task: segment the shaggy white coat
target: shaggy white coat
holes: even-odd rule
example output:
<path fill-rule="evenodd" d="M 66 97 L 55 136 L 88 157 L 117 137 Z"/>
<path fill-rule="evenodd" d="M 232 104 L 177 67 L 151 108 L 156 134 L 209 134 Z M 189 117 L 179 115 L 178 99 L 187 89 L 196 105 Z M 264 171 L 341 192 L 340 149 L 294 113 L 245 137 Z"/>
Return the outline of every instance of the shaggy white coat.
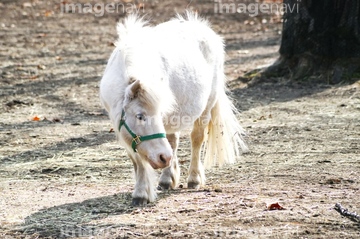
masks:
<path fill-rule="evenodd" d="M 118 24 L 117 29 L 119 36 L 116 46 L 109 60 L 100 85 L 100 100 L 108 112 L 114 128 L 118 129 L 122 110 L 126 111 L 126 121 L 136 134 L 143 135 L 166 132 L 168 139 L 156 139 L 142 142 L 138 146 L 138 153 L 132 152 L 130 134 L 125 129 L 116 130 L 121 143 L 126 149 L 134 164 L 136 180 L 135 190 L 133 194 L 134 204 L 143 204 L 154 201 L 156 197 L 156 190 L 153 168 L 162 168 L 161 158 L 171 159 L 170 166 L 164 169 L 160 179 L 160 185 L 164 188 L 175 188 L 179 182 L 180 172 L 176 151 L 178 144 L 180 131 L 187 129 L 192 129 L 191 135 L 192 151 L 188 182 L 188 187 L 197 188 L 205 183 L 204 169 L 201 160 L 201 148 L 204 152 L 204 165 L 208 167 L 218 164 L 233 163 L 241 150 L 247 150 L 242 138 L 243 131 L 236 117 L 236 110 L 225 93 L 224 58 L 224 46 L 222 38 L 211 29 L 206 21 L 191 13 L 187 13 L 185 17 L 180 16 L 167 22 L 152 27 L 145 21 L 133 15 Z M 139 114 L 146 116 L 144 121 L 139 120 Z"/>

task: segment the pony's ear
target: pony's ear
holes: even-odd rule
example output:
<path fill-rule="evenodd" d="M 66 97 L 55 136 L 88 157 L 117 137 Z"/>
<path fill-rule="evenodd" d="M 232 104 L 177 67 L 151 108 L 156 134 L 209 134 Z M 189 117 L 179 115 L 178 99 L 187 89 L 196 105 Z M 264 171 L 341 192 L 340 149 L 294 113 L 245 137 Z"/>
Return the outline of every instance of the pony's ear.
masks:
<path fill-rule="evenodd" d="M 125 93 L 125 97 L 127 101 L 131 101 L 132 99 L 136 98 L 137 95 L 141 87 L 140 80 L 137 80 L 131 79 L 130 83 L 132 81 L 133 81 L 126 89 Z"/>

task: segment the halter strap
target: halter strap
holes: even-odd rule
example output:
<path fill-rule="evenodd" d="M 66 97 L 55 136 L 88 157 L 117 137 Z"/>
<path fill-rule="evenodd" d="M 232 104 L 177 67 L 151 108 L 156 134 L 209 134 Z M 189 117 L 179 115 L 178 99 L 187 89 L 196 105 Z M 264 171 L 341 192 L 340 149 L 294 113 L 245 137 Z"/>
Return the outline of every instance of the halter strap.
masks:
<path fill-rule="evenodd" d="M 149 135 L 144 136 L 140 136 L 134 133 L 126 123 L 125 120 L 125 112 L 123 109 L 122 112 L 119 127 L 119 132 L 122 126 L 124 126 L 130 134 L 132 137 L 132 150 L 133 148 L 134 152 L 137 152 L 136 146 L 142 142 L 145 141 L 158 138 L 166 138 L 166 134 L 164 133 L 160 133 Z"/>

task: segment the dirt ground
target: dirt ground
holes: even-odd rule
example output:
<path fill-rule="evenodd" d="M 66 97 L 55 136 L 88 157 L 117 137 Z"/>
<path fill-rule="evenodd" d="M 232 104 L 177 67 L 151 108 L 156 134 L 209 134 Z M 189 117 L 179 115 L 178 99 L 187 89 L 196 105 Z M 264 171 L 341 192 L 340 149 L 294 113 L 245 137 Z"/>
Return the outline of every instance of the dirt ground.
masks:
<path fill-rule="evenodd" d="M 360 214 L 360 79 L 337 85 L 315 82 L 294 83 L 286 79 L 274 79 L 249 87 L 237 79 L 246 72 L 272 63 L 277 57 L 281 34 L 281 23 L 276 15 L 264 15 L 252 18 L 245 14 L 215 14 L 213 1 L 172 1 L 126 2 L 142 7 L 155 24 L 166 20 L 187 7 L 204 15 L 212 22 L 214 30 L 225 38 L 227 47 L 226 72 L 229 79 L 229 85 L 237 107 L 241 111 L 240 122 L 248 133 L 247 141 L 250 149 L 236 164 L 207 170 L 207 186 L 199 190 L 186 190 L 187 169 L 190 155 L 190 148 L 187 131 L 182 134 L 179 155 L 182 170 L 181 181 L 183 188 L 159 193 L 158 201 L 145 207 L 131 207 L 131 194 L 134 184 L 132 164 L 116 140 L 107 116 L 101 108 L 98 96 L 99 82 L 116 38 L 115 25 L 125 14 L 115 13 L 97 17 L 90 13 L 61 13 L 60 1 L 30 0 L 8 1 L 0 2 L 0 211 L 0 238 L 156 238 L 160 237 L 181 238 L 360 238 L 360 224 L 342 216 L 333 209 L 336 202 L 352 211 Z M 269 205 L 278 202 L 285 210 L 266 210 Z"/>

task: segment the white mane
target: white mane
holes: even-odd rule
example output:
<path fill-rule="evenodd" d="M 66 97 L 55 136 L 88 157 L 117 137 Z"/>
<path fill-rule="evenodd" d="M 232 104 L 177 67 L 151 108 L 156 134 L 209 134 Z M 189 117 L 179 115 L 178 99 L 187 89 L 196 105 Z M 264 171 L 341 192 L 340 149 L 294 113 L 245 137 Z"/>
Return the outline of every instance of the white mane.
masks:
<path fill-rule="evenodd" d="M 122 22 L 119 22 L 117 26 L 117 30 L 119 37 L 116 43 L 116 47 L 120 52 L 125 64 L 127 84 L 130 84 L 131 79 L 140 80 L 143 91 L 140 98 L 144 103 L 158 106 L 161 112 L 165 113 L 173 110 L 176 104 L 175 99 L 169 86 L 169 79 L 162 77 L 165 75 L 159 65 L 161 65 L 161 58 L 157 51 L 156 36 L 154 33 L 154 27 L 148 26 L 148 21 L 135 15 L 131 15 Z"/>

